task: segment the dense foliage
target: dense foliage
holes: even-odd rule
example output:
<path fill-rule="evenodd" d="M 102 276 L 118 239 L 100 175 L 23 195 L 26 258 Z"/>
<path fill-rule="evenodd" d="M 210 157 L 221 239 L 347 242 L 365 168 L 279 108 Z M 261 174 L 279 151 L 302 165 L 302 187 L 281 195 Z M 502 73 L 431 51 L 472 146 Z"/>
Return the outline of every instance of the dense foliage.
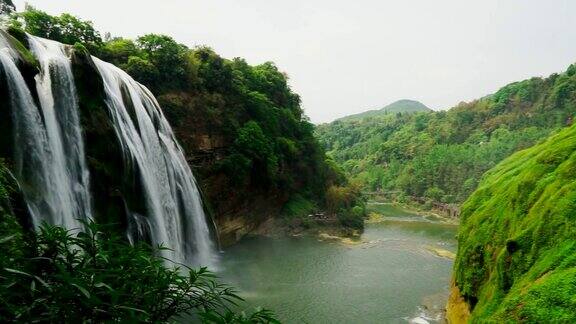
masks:
<path fill-rule="evenodd" d="M 164 35 L 148 34 L 133 40 L 108 36 L 103 39 L 90 22 L 85 22 L 67 14 L 55 17 L 28 6 L 24 12 L 14 15 L 12 25 L 32 34 L 70 44 L 82 44 L 93 54 L 120 67 L 149 88 L 156 96 L 190 160 L 207 155 L 213 159 L 208 163 L 199 162 L 196 171 L 207 194 L 208 202 L 218 209 L 219 205 L 231 204 L 242 205 L 260 195 L 280 205 L 302 197 L 318 208 L 325 207 L 325 193 L 330 186 L 346 186 L 346 178 L 326 158 L 325 154 L 314 136 L 314 127 L 307 119 L 300 105 L 300 97 L 289 88 L 287 75 L 281 72 L 273 62 L 267 62 L 253 67 L 241 58 L 224 59 L 207 47 L 189 48 Z"/>
<path fill-rule="evenodd" d="M 458 254 L 455 264 L 455 280 L 463 296 L 473 307 L 472 322 L 520 322 L 535 323 L 556 322 L 571 323 L 576 321 L 576 228 L 576 127 L 572 126 L 559 132 L 538 145 L 513 155 L 488 172 L 478 188 L 463 206 Z"/>
<path fill-rule="evenodd" d="M 572 117 L 576 112 L 576 66 L 571 66 L 565 73 L 552 75 L 546 79 L 534 78 L 508 85 L 492 95 L 469 103 L 463 103 L 447 111 L 425 113 L 388 115 L 352 121 L 339 121 L 317 127 L 317 133 L 321 141 L 335 160 L 342 164 L 345 171 L 363 183 L 367 190 L 394 192 L 401 199 L 406 195 L 429 198 L 438 201 L 450 203 L 462 203 L 477 186 L 482 174 L 514 152 L 533 145 L 556 129 L 572 123 Z"/>
<path fill-rule="evenodd" d="M 166 267 L 164 260 L 153 256 L 150 247 L 143 245 L 130 246 L 124 241 L 107 233 L 93 223 L 87 225 L 86 231 L 74 235 L 62 228 L 44 225 L 30 243 L 17 255 L 10 255 L 10 262 L 5 262 L 0 270 L 0 321 L 37 322 L 166 322 L 174 320 L 176 316 L 187 316 L 210 323 L 264 323 L 277 322 L 269 311 L 261 310 L 250 315 L 234 314 L 230 308 L 240 299 L 232 289 L 217 283 L 214 276 L 205 269 L 195 270 L 183 267 L 179 268 Z M 19 238 L 11 236 L 0 238 L 1 248 Z"/>
<path fill-rule="evenodd" d="M 25 30 L 31 34 L 41 37 L 55 40 L 64 43 L 70 44 L 81 43 L 90 48 L 95 48 L 101 45 L 102 41 L 99 34 L 94 28 L 91 22 L 84 22 L 73 16 L 65 13 L 58 16 L 52 16 L 42 11 L 37 10 L 30 6 L 26 6 L 26 10 L 20 13 L 15 13 L 11 24 L 15 27 L 25 28 Z"/>
<path fill-rule="evenodd" d="M 16 189 L 15 188 L 15 183 L 9 170 L 5 167 L 4 163 L 0 158 L 0 239 L 2 251 L 2 257 L 0 257 L 0 269 L 11 264 L 12 260 L 16 257 L 21 256 L 24 247 L 23 243 L 24 232 L 14 215 L 12 205 L 11 197 Z M 11 238 L 8 240 L 5 238 Z"/>

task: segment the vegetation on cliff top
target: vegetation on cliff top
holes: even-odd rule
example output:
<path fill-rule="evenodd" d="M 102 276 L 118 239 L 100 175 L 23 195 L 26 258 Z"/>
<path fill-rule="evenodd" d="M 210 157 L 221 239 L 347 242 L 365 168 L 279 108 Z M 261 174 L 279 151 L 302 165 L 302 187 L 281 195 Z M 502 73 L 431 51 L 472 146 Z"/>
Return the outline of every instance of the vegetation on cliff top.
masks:
<path fill-rule="evenodd" d="M 494 94 L 469 103 L 462 103 L 447 111 L 425 113 L 388 115 L 349 121 L 338 121 L 317 127 L 317 133 L 321 142 L 336 161 L 341 164 L 347 173 L 362 183 L 367 190 L 379 190 L 393 192 L 399 200 L 407 195 L 427 198 L 436 201 L 448 203 L 462 203 L 477 186 L 482 174 L 516 151 L 529 147 L 549 135 L 552 131 L 571 123 L 576 110 L 576 66 L 571 65 L 565 73 L 551 75 L 547 78 L 534 78 L 505 86 Z"/>
<path fill-rule="evenodd" d="M 497 322 L 516 321 L 535 323 L 548 322 L 552 319 L 558 322 L 576 322 L 576 227 L 576 127 L 572 126 L 559 132 L 538 145 L 515 154 L 487 173 L 477 189 L 464 205 L 462 213 L 458 254 L 455 264 L 455 280 L 463 296 L 473 307 L 471 322 L 493 321 Z"/>

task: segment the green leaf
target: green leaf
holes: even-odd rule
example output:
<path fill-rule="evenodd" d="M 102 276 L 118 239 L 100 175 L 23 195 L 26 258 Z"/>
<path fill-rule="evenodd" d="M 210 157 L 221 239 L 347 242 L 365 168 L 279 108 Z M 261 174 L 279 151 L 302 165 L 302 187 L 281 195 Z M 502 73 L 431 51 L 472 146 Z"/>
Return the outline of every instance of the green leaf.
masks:
<path fill-rule="evenodd" d="M 108 285 L 102 282 L 100 282 L 93 285 L 97 288 L 99 288 L 104 287 L 111 291 L 115 290 Z"/>
<path fill-rule="evenodd" d="M 70 284 L 75 287 L 83 294 L 88 298 L 90 298 L 91 295 L 90 294 L 86 289 L 78 285 L 73 283 L 74 284 Z"/>
<path fill-rule="evenodd" d="M 0 244 L 6 243 L 6 242 L 10 241 L 16 237 L 16 234 L 14 234 L 9 236 L 1 238 L 0 239 Z"/>
<path fill-rule="evenodd" d="M 47 283 L 41 278 L 37 276 L 35 276 L 33 277 L 49 290 L 51 290 L 51 286 Z"/>
<path fill-rule="evenodd" d="M 23 275 L 28 277 L 32 277 L 33 276 L 25 272 L 19 270 L 7 268 L 4 268 L 5 271 L 17 274 Z"/>
<path fill-rule="evenodd" d="M 116 308 L 124 309 L 129 310 L 135 311 L 138 312 L 145 314 L 149 314 L 146 311 L 139 309 L 127 306 L 116 306 Z"/>

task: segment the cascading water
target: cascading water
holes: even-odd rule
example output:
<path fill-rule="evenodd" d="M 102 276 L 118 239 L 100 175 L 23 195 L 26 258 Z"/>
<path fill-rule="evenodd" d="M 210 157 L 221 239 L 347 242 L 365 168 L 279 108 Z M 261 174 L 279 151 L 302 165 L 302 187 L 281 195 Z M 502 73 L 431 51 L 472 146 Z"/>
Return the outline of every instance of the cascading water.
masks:
<path fill-rule="evenodd" d="M 55 196 L 51 204 L 54 214 L 62 214 L 61 223 L 67 228 L 74 228 L 79 226 L 78 219 L 88 220 L 92 218 L 89 188 L 89 172 L 86 164 L 84 147 L 78 113 L 78 103 L 71 64 L 64 45 L 60 43 L 36 37 L 31 36 L 28 38 L 31 50 L 41 65 L 41 72 L 36 78 L 36 85 L 51 155 L 51 165 L 53 170 L 51 182 L 55 185 L 51 190 L 50 195 Z"/>
<path fill-rule="evenodd" d="M 5 73 L 10 101 L 15 143 L 14 169 L 25 196 L 35 227 L 45 221 L 71 229 L 80 228 L 79 219 L 90 219 L 92 215 L 89 176 L 80 123 L 78 101 L 72 70 L 71 61 L 67 54 L 67 47 L 59 43 L 29 36 L 30 49 L 40 64 L 41 73 L 35 77 L 39 106 L 35 102 L 34 98 L 16 64 L 18 56 L 0 32 L 0 69 Z M 146 216 L 128 210 L 129 220 L 128 236 L 131 241 L 141 239 L 148 233 L 153 244 L 163 245 L 171 249 L 161 251 L 163 256 L 173 261 L 190 265 L 216 266 L 217 260 L 215 248 L 196 182 L 179 145 L 154 96 L 145 88 L 115 66 L 93 58 L 95 64 L 103 80 L 109 117 L 123 152 L 124 166 L 128 174 L 138 175 L 146 205 Z"/>
<path fill-rule="evenodd" d="M 41 109 L 36 106 L 33 97 L 15 63 L 17 58 L 14 51 L 8 46 L 8 42 L 4 40 L 0 43 L 3 47 L 0 51 L 2 64 L 7 80 L 12 108 L 11 112 L 14 126 L 15 173 L 24 193 L 33 223 L 37 228 L 43 222 L 64 226 L 69 229 L 78 230 L 82 224 L 77 220 L 90 218 L 90 205 L 87 192 L 88 173 L 85 164 L 80 136 L 76 102 L 73 93 L 75 93 L 70 66 L 61 48 L 57 48 L 55 44 L 50 44 L 55 55 L 47 55 L 48 51 L 41 50 L 42 43 L 31 37 L 30 42 L 35 44 L 38 50 L 37 54 L 41 63 L 41 74 L 37 79 Z M 55 101 L 52 93 L 51 74 L 56 75 L 59 100 Z"/>
<path fill-rule="evenodd" d="M 127 164 L 138 168 L 145 194 L 148 211 L 151 216 L 150 224 L 153 243 L 165 243 L 173 251 L 164 251 L 164 257 L 187 264 L 215 265 L 215 249 L 211 240 L 209 227 L 204 213 L 199 191 L 183 153 L 176 141 L 170 126 L 162 114 L 159 105 L 152 94 L 143 86 L 132 79 L 128 74 L 109 63 L 93 58 L 96 65 L 103 79 L 106 95 L 106 100 L 115 130 L 122 146 Z M 138 224 L 139 215 L 134 215 L 134 222 Z M 133 112 L 133 119 L 129 112 Z"/>

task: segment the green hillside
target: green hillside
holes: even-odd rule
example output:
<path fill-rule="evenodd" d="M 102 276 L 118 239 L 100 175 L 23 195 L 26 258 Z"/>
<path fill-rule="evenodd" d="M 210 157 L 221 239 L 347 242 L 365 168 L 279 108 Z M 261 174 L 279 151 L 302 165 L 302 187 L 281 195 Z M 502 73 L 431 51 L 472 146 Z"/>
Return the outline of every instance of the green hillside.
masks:
<path fill-rule="evenodd" d="M 463 103 L 449 110 L 430 113 L 395 114 L 366 118 L 359 120 L 338 121 L 318 127 L 316 133 L 322 143 L 336 162 L 342 165 L 345 171 L 371 191 L 379 190 L 397 192 L 400 199 L 406 195 L 422 197 L 448 203 L 462 203 L 477 186 L 482 174 L 516 151 L 532 146 L 555 130 L 571 123 L 576 110 L 576 68 L 573 64 L 566 72 L 552 75 L 546 78 L 534 78 L 510 84 L 493 94 L 469 103 Z"/>
<path fill-rule="evenodd" d="M 555 322 L 572 323 L 576 321 L 576 224 L 576 128 L 573 126 L 560 132 L 532 148 L 516 153 L 488 172 L 476 191 L 464 205 L 459 236 L 459 250 L 455 265 L 455 274 L 456 283 L 465 298 L 473 308 L 472 322 L 499 322 L 520 321 L 530 323 L 544 323 L 553 318 Z"/>
<path fill-rule="evenodd" d="M 380 116 L 389 114 L 404 113 L 427 112 L 431 112 L 432 110 L 420 102 L 417 101 L 404 99 L 405 100 L 400 100 L 390 104 L 380 109 L 374 110 L 370 110 L 362 113 L 350 115 L 342 118 L 338 119 L 338 121 L 349 121 L 362 119 L 364 118 Z"/>

